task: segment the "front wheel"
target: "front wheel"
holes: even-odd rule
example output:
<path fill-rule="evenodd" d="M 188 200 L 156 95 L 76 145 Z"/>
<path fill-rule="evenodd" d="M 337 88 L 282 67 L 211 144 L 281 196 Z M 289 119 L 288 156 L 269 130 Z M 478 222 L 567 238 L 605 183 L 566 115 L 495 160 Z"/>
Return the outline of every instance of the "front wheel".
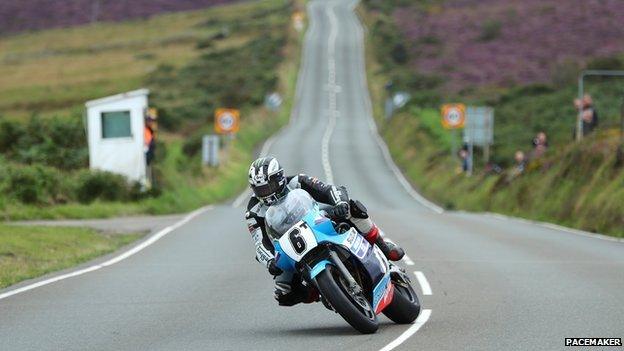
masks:
<path fill-rule="evenodd" d="M 378 328 L 378 322 L 375 314 L 369 302 L 362 294 L 353 294 L 349 292 L 345 279 L 340 277 L 340 273 L 332 266 L 328 265 L 326 269 L 319 274 L 316 278 L 321 295 L 330 303 L 334 310 L 340 314 L 350 325 L 363 334 L 367 334 L 374 333 Z"/>
<path fill-rule="evenodd" d="M 383 310 L 383 313 L 390 319 L 396 323 L 401 324 L 408 324 L 413 322 L 418 316 L 421 308 L 418 297 L 409 282 L 402 279 L 395 282 L 393 278 L 394 284 L 394 294 L 392 302 Z"/>

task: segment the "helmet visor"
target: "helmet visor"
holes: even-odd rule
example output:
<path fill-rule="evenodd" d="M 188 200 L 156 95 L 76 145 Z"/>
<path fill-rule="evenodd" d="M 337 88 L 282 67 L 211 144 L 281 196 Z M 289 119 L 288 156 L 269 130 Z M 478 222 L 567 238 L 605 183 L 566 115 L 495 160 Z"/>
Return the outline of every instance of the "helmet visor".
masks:
<path fill-rule="evenodd" d="M 280 186 L 280 182 L 276 179 L 272 179 L 266 184 L 258 186 L 252 186 L 253 191 L 258 198 L 264 198 L 269 196 L 274 195 L 280 191 L 282 186 Z"/>

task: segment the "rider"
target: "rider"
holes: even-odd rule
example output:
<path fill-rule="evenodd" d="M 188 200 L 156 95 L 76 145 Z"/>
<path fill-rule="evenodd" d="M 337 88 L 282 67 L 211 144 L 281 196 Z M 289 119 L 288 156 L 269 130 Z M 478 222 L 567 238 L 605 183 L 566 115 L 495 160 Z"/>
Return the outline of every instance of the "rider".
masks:
<path fill-rule="evenodd" d="M 369 243 L 377 245 L 388 259 L 392 261 L 399 261 L 404 255 L 404 251 L 392 242 L 384 240 L 380 234 L 380 230 L 368 216 L 367 210 L 361 202 L 349 198 L 345 187 L 339 187 L 321 182 L 316 178 L 302 174 L 285 177 L 283 169 L 274 157 L 261 157 L 252 163 L 249 170 L 249 182 L 254 194 L 249 201 L 245 216 L 249 230 L 255 243 L 256 251 L 256 260 L 266 266 L 271 275 L 276 276 L 275 297 L 280 305 L 290 306 L 300 302 L 312 302 L 317 296 L 311 296 L 308 290 L 301 286 L 299 279 L 294 279 L 293 273 L 285 272 L 278 268 L 275 261 L 273 244 L 267 234 L 264 217 L 268 208 L 287 194 L 290 190 L 300 188 L 309 193 L 316 201 L 333 206 L 330 214 L 337 219 L 348 220 Z"/>

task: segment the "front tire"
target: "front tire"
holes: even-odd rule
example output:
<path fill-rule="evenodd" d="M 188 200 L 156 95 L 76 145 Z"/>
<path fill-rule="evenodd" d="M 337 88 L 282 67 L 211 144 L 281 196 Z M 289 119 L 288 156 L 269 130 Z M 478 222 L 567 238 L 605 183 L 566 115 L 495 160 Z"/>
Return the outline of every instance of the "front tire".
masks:
<path fill-rule="evenodd" d="M 370 334 L 375 332 L 378 328 L 378 322 L 375 314 L 369 302 L 365 299 L 363 295 L 355 297 L 349 295 L 342 283 L 338 281 L 340 279 L 331 273 L 336 269 L 332 266 L 327 266 L 327 268 L 319 274 L 316 278 L 321 295 L 330 303 L 334 310 L 340 314 L 353 328 L 364 334 Z M 356 305 L 355 298 L 358 298 L 361 304 L 366 303 L 372 314 L 366 312 L 366 306 L 361 307 L 364 311 L 359 309 Z"/>
<path fill-rule="evenodd" d="M 392 302 L 383 310 L 383 313 L 394 322 L 398 324 L 411 324 L 418 316 L 421 309 L 420 303 L 418 297 L 409 282 L 395 282 L 394 287 L 394 294 Z"/>

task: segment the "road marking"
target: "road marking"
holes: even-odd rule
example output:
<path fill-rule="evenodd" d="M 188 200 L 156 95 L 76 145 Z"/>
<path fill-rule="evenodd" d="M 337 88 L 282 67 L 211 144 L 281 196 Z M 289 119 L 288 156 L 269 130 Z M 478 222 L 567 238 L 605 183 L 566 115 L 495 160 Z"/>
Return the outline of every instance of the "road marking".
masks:
<path fill-rule="evenodd" d="M 399 182 L 404 188 L 408 194 L 418 202 L 427 208 L 439 214 L 444 212 L 443 208 L 425 198 L 414 189 L 394 162 L 390 154 L 387 146 L 385 142 L 380 136 L 375 122 L 373 116 L 372 104 L 368 90 L 364 62 L 360 59 L 364 57 L 363 42 L 364 44 L 363 31 L 364 31 L 359 20 L 356 19 L 352 21 L 356 24 L 356 33 L 358 37 L 357 44 L 360 52 L 359 59 L 360 66 L 359 73 L 361 86 L 365 96 L 364 101 L 367 112 L 369 127 L 373 136 L 377 143 L 388 166 L 392 171 Z M 356 6 L 353 3 L 350 7 Z"/>
<path fill-rule="evenodd" d="M 425 309 L 421 311 L 419 316 L 413 324 L 404 332 L 397 338 L 379 350 L 382 351 L 388 351 L 392 350 L 401 344 L 409 338 L 421 328 L 429 319 L 432 312 L 430 309 Z"/>
<path fill-rule="evenodd" d="M 600 239 L 610 241 L 624 243 L 624 239 L 608 236 L 603 234 L 593 233 L 577 229 L 567 227 L 551 223 L 538 221 L 522 218 L 504 215 L 502 214 L 489 212 L 479 213 L 475 212 L 457 211 L 459 213 L 464 213 L 472 215 L 481 215 L 501 220 L 510 221 L 514 221 L 532 225 L 540 226 L 546 228 L 557 231 L 560 231 L 573 234 L 596 239 Z"/>
<path fill-rule="evenodd" d="M 335 51 L 335 47 L 337 35 L 337 19 L 334 10 L 332 6 L 327 6 L 326 11 L 330 24 L 330 31 L 328 39 L 328 98 L 328 123 L 322 138 L 321 152 L 322 164 L 324 170 L 326 181 L 330 184 L 334 182 L 329 153 L 329 144 L 336 124 L 336 120 L 338 116 L 337 103 L 337 94 L 338 90 L 336 83 L 336 72 Z"/>
<path fill-rule="evenodd" d="M 297 119 L 298 115 L 300 101 L 301 101 L 303 78 L 309 70 L 310 65 L 306 53 L 308 49 L 306 43 L 311 40 L 312 33 L 315 31 L 316 25 L 315 23 L 311 23 L 304 36 L 304 40 L 301 57 L 301 63 L 297 75 L 297 80 L 295 88 L 294 104 L 292 108 L 288 124 L 281 129 L 268 139 L 264 143 L 259 156 L 263 158 L 267 156 L 272 145 L 277 138 L 293 125 L 293 122 Z M 237 208 L 241 206 L 247 198 L 251 197 L 251 190 L 247 187 L 232 203 L 232 208 Z M 308 5 L 309 8 L 312 5 Z"/>
<path fill-rule="evenodd" d="M 412 266 L 414 265 L 414 263 L 411 259 L 407 254 L 404 254 L 403 260 L 407 265 Z"/>
<path fill-rule="evenodd" d="M 421 288 L 423 295 L 428 295 L 426 296 L 432 295 L 432 291 L 430 286 L 424 274 L 420 271 L 415 271 L 414 273 L 421 287 Z"/>
<path fill-rule="evenodd" d="M 197 216 L 213 208 L 213 206 L 207 206 L 196 210 L 188 214 L 181 220 L 176 223 L 161 230 L 135 246 L 117 256 L 110 259 L 100 264 L 93 265 L 88 267 L 64 274 L 47 279 L 14 289 L 5 292 L 0 295 L 0 300 L 7 298 L 14 295 L 56 282 L 81 275 L 98 270 L 105 267 L 110 266 L 123 260 L 141 251 L 154 243 L 163 237 L 184 225 Z"/>

